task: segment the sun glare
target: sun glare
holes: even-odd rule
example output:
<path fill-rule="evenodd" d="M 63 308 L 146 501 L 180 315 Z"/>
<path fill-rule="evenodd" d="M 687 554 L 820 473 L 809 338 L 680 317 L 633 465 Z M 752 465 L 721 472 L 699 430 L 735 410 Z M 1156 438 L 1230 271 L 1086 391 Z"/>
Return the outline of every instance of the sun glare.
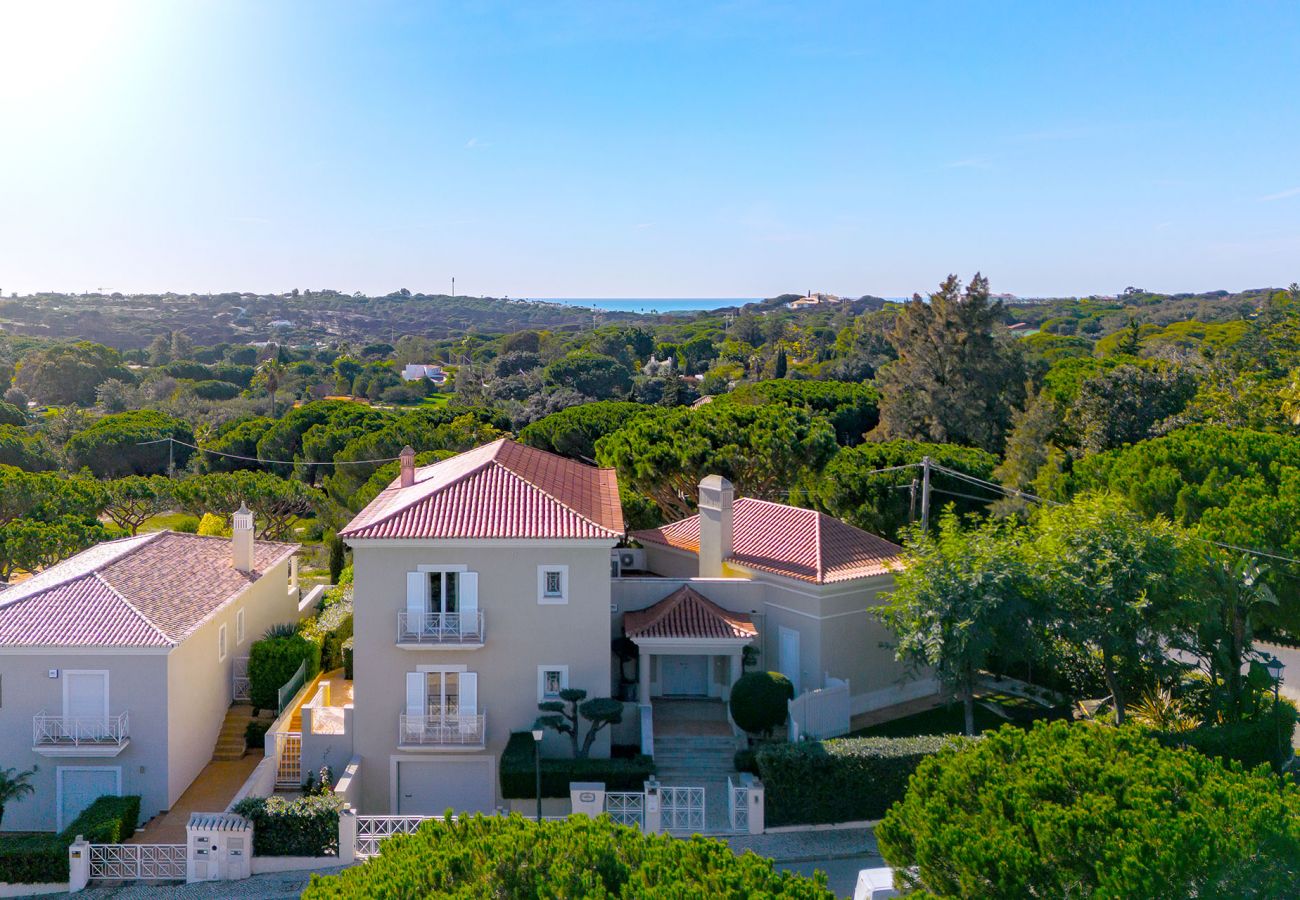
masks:
<path fill-rule="evenodd" d="M 4 60 L 6 75 L 0 82 L 0 96 L 6 103 L 29 104 L 53 100 L 61 90 L 86 80 L 87 73 L 110 59 L 127 13 L 125 4 L 100 0 L 0 0 L 0 59 Z"/>

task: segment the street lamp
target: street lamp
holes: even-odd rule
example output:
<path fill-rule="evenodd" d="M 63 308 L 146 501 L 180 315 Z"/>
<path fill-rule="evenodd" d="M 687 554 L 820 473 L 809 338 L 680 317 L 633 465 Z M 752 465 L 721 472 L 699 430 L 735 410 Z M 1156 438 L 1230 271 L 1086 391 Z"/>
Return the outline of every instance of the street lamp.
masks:
<path fill-rule="evenodd" d="M 535 752 L 535 772 L 536 778 L 535 782 L 536 792 L 536 821 L 540 824 L 542 817 L 541 779 L 540 756 L 540 748 L 544 733 L 544 729 L 536 728 L 531 731 L 534 742 Z"/>
<path fill-rule="evenodd" d="M 1275 703 L 1274 712 L 1277 723 L 1278 757 L 1281 761 L 1283 754 L 1283 736 L 1281 732 L 1280 685 L 1285 665 L 1275 656 L 1264 665 L 1273 682 Z"/>

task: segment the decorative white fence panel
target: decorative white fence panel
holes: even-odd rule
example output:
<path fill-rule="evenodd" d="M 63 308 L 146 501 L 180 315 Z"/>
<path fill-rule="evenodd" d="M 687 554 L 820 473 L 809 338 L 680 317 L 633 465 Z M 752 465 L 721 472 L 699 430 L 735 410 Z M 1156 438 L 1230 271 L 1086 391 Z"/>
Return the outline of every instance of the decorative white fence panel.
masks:
<path fill-rule="evenodd" d="M 613 821 L 619 824 L 636 827 L 640 829 L 644 827 L 644 802 L 645 796 L 643 792 L 605 792 L 605 811 Z"/>
<path fill-rule="evenodd" d="M 300 732 L 279 732 L 273 734 L 276 745 L 275 751 L 277 760 L 276 787 L 280 788 L 297 789 L 301 787 L 303 782 L 302 763 L 302 738 Z"/>
<path fill-rule="evenodd" d="M 661 820 L 663 828 L 668 832 L 689 833 L 703 833 L 705 829 L 705 787 L 679 787 L 661 786 Z"/>
<path fill-rule="evenodd" d="M 124 712 L 116 716 L 100 717 L 70 717 L 46 715 L 43 710 L 33 718 L 33 745 L 38 747 L 49 746 L 79 746 L 86 745 L 123 746 L 129 740 L 129 714 Z"/>
<path fill-rule="evenodd" d="M 90 879 L 113 880 L 185 880 L 187 875 L 186 868 L 186 844 L 89 844 L 89 875 Z"/>
<path fill-rule="evenodd" d="M 233 662 L 232 677 L 232 696 L 235 702 L 248 702 L 251 698 L 251 682 L 248 676 L 248 669 L 249 657 L 235 657 Z"/>
<path fill-rule="evenodd" d="M 729 820 L 732 832 L 747 833 L 749 829 L 749 788 L 742 784 L 736 784 L 729 775 L 728 785 Z"/>
<path fill-rule="evenodd" d="M 848 681 L 828 677 L 824 688 L 807 692 L 788 702 L 790 740 L 796 741 L 803 737 L 821 739 L 840 736 L 848 733 L 850 729 L 850 698 Z"/>
<path fill-rule="evenodd" d="M 357 834 L 355 848 L 357 858 L 366 858 L 378 855 L 379 847 L 383 840 L 397 834 L 410 834 L 415 832 L 423 822 L 436 817 L 418 816 L 357 816 Z"/>

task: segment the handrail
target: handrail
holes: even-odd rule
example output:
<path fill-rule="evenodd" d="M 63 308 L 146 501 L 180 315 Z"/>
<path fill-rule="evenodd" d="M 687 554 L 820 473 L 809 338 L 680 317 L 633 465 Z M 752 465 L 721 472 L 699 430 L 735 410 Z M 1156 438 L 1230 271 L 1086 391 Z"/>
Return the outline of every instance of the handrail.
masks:
<path fill-rule="evenodd" d="M 481 745 L 485 742 L 486 722 L 486 713 L 464 714 L 457 712 L 447 712 L 442 714 L 424 715 L 401 714 L 399 724 L 399 745 Z"/>
<path fill-rule="evenodd" d="M 58 715 L 47 715 L 43 710 L 33 717 L 33 742 L 34 746 L 98 744 L 120 745 L 129 738 L 129 712 L 123 712 L 116 716 L 94 717 L 70 717 Z"/>
<path fill-rule="evenodd" d="M 398 612 L 397 643 L 438 644 L 482 643 L 484 634 L 484 612 L 480 610 L 473 614 L 455 613 L 436 613 L 412 614 L 404 610 Z"/>

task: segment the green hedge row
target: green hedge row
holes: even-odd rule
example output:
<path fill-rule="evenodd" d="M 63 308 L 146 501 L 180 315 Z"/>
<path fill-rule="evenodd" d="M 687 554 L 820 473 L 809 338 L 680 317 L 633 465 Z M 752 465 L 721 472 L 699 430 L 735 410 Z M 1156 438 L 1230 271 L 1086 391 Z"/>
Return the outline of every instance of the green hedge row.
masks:
<path fill-rule="evenodd" d="M 330 793 L 310 795 L 289 799 L 280 796 L 244 798 L 232 810 L 250 820 L 254 827 L 254 854 L 261 856 L 329 856 L 338 854 L 339 813 L 344 801 L 341 796 Z"/>
<path fill-rule="evenodd" d="M 757 749 L 756 763 L 766 794 L 766 822 L 773 826 L 839 822 L 879 819 L 893 803 L 903 798 L 910 777 L 922 760 L 932 755 L 954 738 L 946 736 L 918 736 L 897 738 L 851 738 L 769 745 Z"/>
<path fill-rule="evenodd" d="M 569 782 L 602 782 L 609 791 L 642 791 L 645 782 L 655 771 L 652 759 L 644 754 L 632 758 L 542 759 L 542 796 L 549 798 L 566 798 L 570 796 Z M 534 742 L 530 732 L 514 732 L 511 736 L 500 760 L 500 780 L 503 797 L 509 799 L 534 799 L 536 795 L 536 776 L 534 756 Z"/>
<path fill-rule="evenodd" d="M 250 703 L 257 709 L 278 710 L 278 690 L 289 681 L 302 663 L 307 662 L 306 680 L 310 681 L 320 669 L 321 648 L 319 644 L 309 640 L 299 633 L 265 637 L 253 643 L 249 652 L 248 675 L 250 683 Z"/>
<path fill-rule="evenodd" d="M 102 796 L 81 813 L 62 833 L 6 837 L 0 844 L 0 882 L 29 884 L 66 882 L 69 878 L 68 847 L 79 834 L 91 843 L 121 843 L 134 834 L 139 818 L 140 796 Z"/>
<path fill-rule="evenodd" d="M 1265 763 L 1276 768 L 1282 755 L 1280 751 L 1291 746 L 1290 740 L 1296 725 L 1298 714 L 1296 706 L 1284 697 L 1276 708 L 1270 700 L 1267 708 L 1252 720 L 1226 724 L 1207 724 L 1185 733 L 1160 733 L 1155 736 L 1166 746 L 1194 749 L 1206 755 L 1225 761 L 1238 761 L 1248 770 Z"/>

